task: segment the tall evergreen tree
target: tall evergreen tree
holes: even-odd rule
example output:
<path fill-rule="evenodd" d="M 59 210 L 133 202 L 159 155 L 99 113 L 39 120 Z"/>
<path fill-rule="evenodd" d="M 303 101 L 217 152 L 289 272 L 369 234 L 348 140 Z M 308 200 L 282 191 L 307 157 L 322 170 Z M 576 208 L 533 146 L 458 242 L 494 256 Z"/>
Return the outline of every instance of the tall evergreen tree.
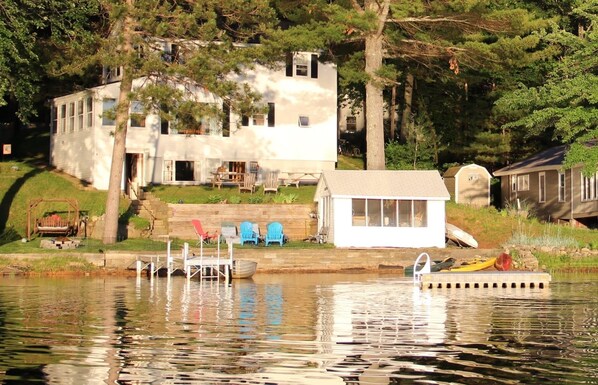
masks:
<path fill-rule="evenodd" d="M 543 37 L 543 43 L 558 48 L 561 55 L 558 61 L 554 61 L 543 82 L 539 85 L 521 83 L 519 89 L 505 95 L 497 102 L 497 110 L 512 120 L 504 126 L 508 129 L 521 127 L 527 131 L 528 137 L 542 135 L 572 145 L 566 157 L 566 165 L 570 167 L 583 162 L 585 173 L 590 174 L 598 171 L 598 103 L 598 0 L 580 1 L 576 0 L 558 4 L 558 10 L 567 8 L 565 22 Z M 587 146 L 588 142 L 593 142 L 594 146 Z"/>

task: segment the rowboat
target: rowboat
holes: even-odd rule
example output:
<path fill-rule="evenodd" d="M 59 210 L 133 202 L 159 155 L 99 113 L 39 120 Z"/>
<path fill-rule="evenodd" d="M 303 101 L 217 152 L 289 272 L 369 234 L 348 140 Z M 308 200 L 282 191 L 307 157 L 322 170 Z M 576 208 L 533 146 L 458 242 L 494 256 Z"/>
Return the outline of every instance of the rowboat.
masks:
<path fill-rule="evenodd" d="M 430 272 L 436 272 L 449 269 L 454 265 L 455 259 L 451 257 L 448 257 L 443 260 L 439 260 L 433 261 L 430 267 Z M 415 265 L 410 265 L 412 266 L 407 266 L 404 270 L 404 275 L 409 277 L 413 276 L 414 269 Z M 423 267 L 424 263 L 420 263 L 417 270 L 419 270 Z"/>
<path fill-rule="evenodd" d="M 461 246 L 465 246 L 474 248 L 478 248 L 478 243 L 471 234 L 468 233 L 456 226 L 446 222 L 446 230 L 445 235 L 447 239 L 452 241 L 456 243 Z"/>
<path fill-rule="evenodd" d="M 232 268 L 232 278 L 235 279 L 251 278 L 255 274 L 257 267 L 257 262 L 245 260 L 234 260 Z"/>
<path fill-rule="evenodd" d="M 466 263 L 459 266 L 458 267 L 454 267 L 449 270 L 451 272 L 460 272 L 477 271 L 486 269 L 491 267 L 496 263 L 497 257 L 485 259 L 476 259 L 471 262 Z"/>

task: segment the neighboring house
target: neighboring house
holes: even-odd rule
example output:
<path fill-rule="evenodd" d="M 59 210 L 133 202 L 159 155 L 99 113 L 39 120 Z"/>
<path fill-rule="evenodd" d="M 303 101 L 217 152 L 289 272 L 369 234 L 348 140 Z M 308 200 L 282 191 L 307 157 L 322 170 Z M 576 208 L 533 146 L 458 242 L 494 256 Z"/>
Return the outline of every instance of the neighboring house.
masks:
<path fill-rule="evenodd" d="M 326 229 L 328 241 L 338 247 L 445 247 L 445 202 L 451 198 L 437 170 L 413 170 L 403 171 L 381 170 L 356 171 L 350 170 L 334 170 L 324 172 L 319 180 L 314 199 L 318 204 L 318 225 L 321 230 Z"/>
<path fill-rule="evenodd" d="M 531 209 L 536 217 L 546 220 L 588 223 L 596 223 L 598 216 L 598 173 L 590 177 L 582 175 L 580 166 L 565 170 L 563 164 L 567 148 L 564 144 L 538 153 L 526 159 L 496 171 L 492 174 L 501 179 L 501 194 L 503 207 L 509 206 L 518 208 Z"/>
<path fill-rule="evenodd" d="M 227 111 L 220 98 L 199 87 L 191 91 L 199 103 L 210 103 L 223 109 L 225 117 L 221 123 L 208 117 L 197 127 L 191 126 L 178 131 L 152 111 L 144 111 L 141 103 L 133 101 L 126 143 L 126 160 L 124 166 L 123 189 L 127 180 L 133 185 L 162 184 L 192 185 L 208 183 L 219 166 L 223 165 L 231 172 L 258 172 L 258 181 L 262 173 L 270 171 L 308 173 L 317 173 L 334 168 L 337 157 L 337 73 L 335 65 L 319 62 L 316 53 L 294 53 L 278 71 L 259 65 L 235 77 L 235 81 L 248 83 L 263 96 L 262 101 L 268 108 L 267 112 L 246 117 Z M 50 164 L 103 190 L 108 188 L 115 121 L 103 113 L 113 109 L 118 99 L 120 75 L 118 71 L 107 71 L 104 75 L 108 83 L 87 90 L 53 99 L 50 145 Z M 134 80 L 134 87 L 142 87 L 144 78 Z"/>
<path fill-rule="evenodd" d="M 490 188 L 491 176 L 487 169 L 481 166 L 473 164 L 450 167 L 443 175 L 443 179 L 453 201 L 457 203 L 478 206 L 490 206 Z"/>

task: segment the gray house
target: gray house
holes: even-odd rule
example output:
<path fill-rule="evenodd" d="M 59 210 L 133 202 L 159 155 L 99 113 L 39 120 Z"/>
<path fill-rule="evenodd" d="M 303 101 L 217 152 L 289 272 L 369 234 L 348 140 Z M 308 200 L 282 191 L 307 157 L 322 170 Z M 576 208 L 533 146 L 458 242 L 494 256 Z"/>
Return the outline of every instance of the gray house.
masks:
<path fill-rule="evenodd" d="M 450 167 L 443 175 L 443 179 L 453 201 L 457 203 L 478 206 L 490 206 L 490 186 L 491 176 L 485 167 L 473 164 Z"/>
<path fill-rule="evenodd" d="M 567 146 L 561 145 L 538 153 L 528 158 L 496 171 L 492 174 L 501 179 L 501 198 L 503 207 L 507 206 L 516 207 L 526 206 L 532 209 L 534 216 L 546 220 L 586 224 L 596 223 L 598 216 L 598 173 L 591 176 L 582 175 L 581 166 L 565 170 L 563 164 Z"/>

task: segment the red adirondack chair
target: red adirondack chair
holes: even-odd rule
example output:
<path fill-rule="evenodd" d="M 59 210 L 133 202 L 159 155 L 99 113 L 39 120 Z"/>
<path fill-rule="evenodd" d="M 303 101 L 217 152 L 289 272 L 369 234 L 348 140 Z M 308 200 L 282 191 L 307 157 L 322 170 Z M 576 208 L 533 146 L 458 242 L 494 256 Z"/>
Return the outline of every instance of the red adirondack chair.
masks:
<path fill-rule="evenodd" d="M 210 233 L 204 230 L 201 223 L 199 219 L 194 219 L 191 221 L 194 227 L 194 229 L 198 237 L 198 241 L 197 245 L 199 245 L 203 242 L 208 243 L 219 240 L 218 239 L 218 235 L 216 232 L 212 233 Z"/>

